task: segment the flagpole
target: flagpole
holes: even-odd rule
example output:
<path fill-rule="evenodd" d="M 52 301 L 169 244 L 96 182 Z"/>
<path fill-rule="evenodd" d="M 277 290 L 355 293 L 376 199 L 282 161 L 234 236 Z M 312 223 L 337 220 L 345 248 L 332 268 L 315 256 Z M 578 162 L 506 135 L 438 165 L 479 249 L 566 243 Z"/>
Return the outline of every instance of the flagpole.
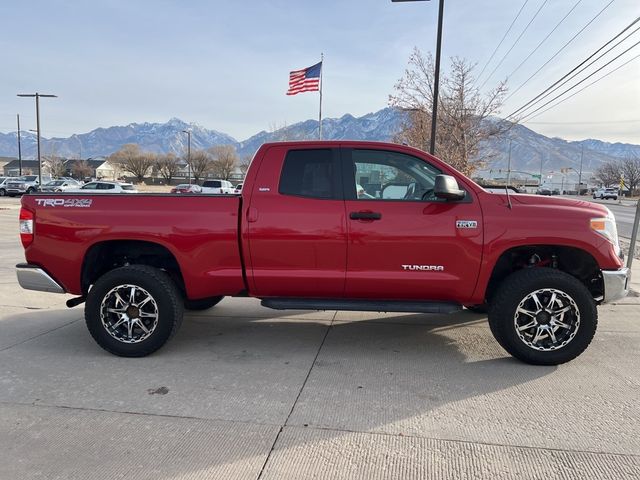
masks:
<path fill-rule="evenodd" d="M 323 59 L 324 57 L 322 52 L 321 54 L 321 58 L 320 77 L 319 100 L 319 139 L 322 140 L 322 92 L 323 82 L 322 77 L 323 63 Z"/>

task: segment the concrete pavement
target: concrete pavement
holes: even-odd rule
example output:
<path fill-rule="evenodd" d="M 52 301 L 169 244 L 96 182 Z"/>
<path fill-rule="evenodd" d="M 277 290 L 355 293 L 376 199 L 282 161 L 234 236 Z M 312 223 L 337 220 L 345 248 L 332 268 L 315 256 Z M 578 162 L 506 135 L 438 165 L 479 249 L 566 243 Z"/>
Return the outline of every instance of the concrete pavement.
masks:
<path fill-rule="evenodd" d="M 155 355 L 139 359 L 123 359 L 105 353 L 92 341 L 82 321 L 82 307 L 66 309 L 63 296 L 22 291 L 16 283 L 13 265 L 23 259 L 17 235 L 17 210 L 0 210 L 0 459 L 0 479 L 196 479 L 417 478 L 560 479 L 577 478 L 636 479 L 640 477 L 640 314 L 637 295 L 600 308 L 600 328 L 590 348 L 577 360 L 558 367 L 532 367 L 512 359 L 493 341 L 484 316 L 465 312 L 451 316 L 354 312 L 280 312 L 264 309 L 254 299 L 227 299 L 206 313 L 188 314 L 178 335 Z M 640 292 L 640 264 L 634 265 L 634 288 Z"/>

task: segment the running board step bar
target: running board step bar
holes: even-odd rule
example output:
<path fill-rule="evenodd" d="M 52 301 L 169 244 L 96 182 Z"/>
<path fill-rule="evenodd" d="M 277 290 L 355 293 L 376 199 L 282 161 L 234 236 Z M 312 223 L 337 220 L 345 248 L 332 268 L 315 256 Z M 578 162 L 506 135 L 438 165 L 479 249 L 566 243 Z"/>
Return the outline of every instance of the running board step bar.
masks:
<path fill-rule="evenodd" d="M 448 302 L 422 301 L 393 301 L 333 299 L 297 298 L 268 298 L 261 301 L 262 306 L 277 310 L 331 310 L 354 311 L 395 312 L 426 313 L 437 313 L 441 314 L 452 313 L 462 310 L 462 306 L 456 303 Z"/>

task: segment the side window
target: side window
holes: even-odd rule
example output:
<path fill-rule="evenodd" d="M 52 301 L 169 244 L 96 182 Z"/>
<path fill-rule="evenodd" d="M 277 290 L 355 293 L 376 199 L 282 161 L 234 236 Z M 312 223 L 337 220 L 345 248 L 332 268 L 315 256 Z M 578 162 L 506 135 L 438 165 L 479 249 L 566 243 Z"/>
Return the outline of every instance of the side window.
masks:
<path fill-rule="evenodd" d="M 282 170 L 279 186 L 279 193 L 286 195 L 291 195 L 322 199 L 330 199 L 337 198 L 336 184 L 335 179 L 336 172 L 332 149 L 310 149 L 289 151 L 286 156 Z"/>
<path fill-rule="evenodd" d="M 435 177 L 443 172 L 430 164 L 418 158 L 401 153 L 378 150 L 359 150 L 353 149 L 352 154 L 353 169 L 355 178 L 354 186 L 356 199 L 365 200 L 371 199 L 403 201 L 440 201 L 434 194 Z"/>
<path fill-rule="evenodd" d="M 82 189 L 86 189 L 88 190 L 95 189 L 97 188 L 97 184 L 95 183 L 88 183 L 82 187 Z"/>

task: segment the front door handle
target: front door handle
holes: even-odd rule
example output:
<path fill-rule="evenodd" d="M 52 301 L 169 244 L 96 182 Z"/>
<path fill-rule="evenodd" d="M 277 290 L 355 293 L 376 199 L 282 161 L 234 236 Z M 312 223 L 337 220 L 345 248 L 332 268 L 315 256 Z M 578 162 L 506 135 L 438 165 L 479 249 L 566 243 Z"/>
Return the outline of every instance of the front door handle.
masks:
<path fill-rule="evenodd" d="M 380 220 L 382 216 L 381 213 L 376 212 L 364 211 L 361 211 L 357 212 L 351 212 L 350 215 L 350 219 L 355 220 Z"/>

